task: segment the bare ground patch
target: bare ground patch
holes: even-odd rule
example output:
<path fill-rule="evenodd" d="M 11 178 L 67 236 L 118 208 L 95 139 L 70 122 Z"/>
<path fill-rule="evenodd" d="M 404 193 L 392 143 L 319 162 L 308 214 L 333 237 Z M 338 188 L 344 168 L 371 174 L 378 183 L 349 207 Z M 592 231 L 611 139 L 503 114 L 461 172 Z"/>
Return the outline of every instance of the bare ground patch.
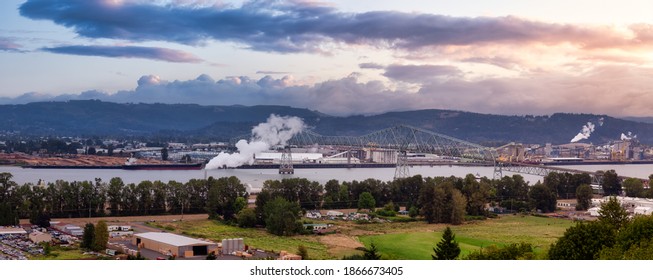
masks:
<path fill-rule="evenodd" d="M 346 255 L 350 255 L 356 253 L 356 248 L 365 246 L 355 237 L 342 234 L 330 234 L 328 235 L 322 236 L 319 238 L 319 242 L 326 245 L 328 249 L 327 250 L 330 255 L 337 257 L 341 257 Z"/>

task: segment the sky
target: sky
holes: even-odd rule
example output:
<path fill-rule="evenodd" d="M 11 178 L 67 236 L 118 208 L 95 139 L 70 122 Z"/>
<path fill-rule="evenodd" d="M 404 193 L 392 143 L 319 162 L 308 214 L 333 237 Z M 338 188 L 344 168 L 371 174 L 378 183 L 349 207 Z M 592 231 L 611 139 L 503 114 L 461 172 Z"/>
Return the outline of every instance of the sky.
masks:
<path fill-rule="evenodd" d="M 315 0 L 240 1 L 184 0 L 2 0 L 0 8 L 0 104 L 22 104 L 27 102 L 96 99 L 117 102 L 195 103 L 205 105 L 287 105 L 342 116 L 422 109 L 446 109 L 508 115 L 544 115 L 559 112 L 605 114 L 616 116 L 652 116 L 653 88 L 653 1 L 585 1 L 461 0 L 457 1 L 395 0 L 354 0 L 321 1 Z"/>

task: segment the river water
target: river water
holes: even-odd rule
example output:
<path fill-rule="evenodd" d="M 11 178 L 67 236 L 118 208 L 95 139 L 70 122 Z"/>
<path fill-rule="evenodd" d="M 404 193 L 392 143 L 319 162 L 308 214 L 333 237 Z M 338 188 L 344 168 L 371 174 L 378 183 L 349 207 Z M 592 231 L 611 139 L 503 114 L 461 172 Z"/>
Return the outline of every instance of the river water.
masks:
<path fill-rule="evenodd" d="M 191 179 L 203 179 L 206 171 L 200 170 L 132 170 L 110 169 L 34 169 L 11 166 L 0 166 L 0 172 L 10 172 L 13 176 L 13 181 L 19 184 L 35 183 L 40 179 L 50 183 L 56 180 L 77 181 L 87 180 L 92 181 L 97 177 L 107 182 L 114 177 L 121 177 L 125 183 L 138 183 L 144 180 L 160 180 L 166 182 L 172 180 L 180 182 L 186 182 Z M 215 177 L 236 176 L 244 183 L 250 184 L 253 188 L 260 188 L 264 181 L 272 179 L 293 178 L 306 178 L 323 184 L 332 179 L 343 181 L 364 180 L 370 178 L 386 181 L 393 180 L 395 168 L 323 168 L 319 169 L 295 169 L 295 175 L 280 175 L 276 169 L 229 169 L 207 170 L 205 175 Z M 410 176 L 420 174 L 425 177 L 444 176 L 452 176 L 463 177 L 469 174 L 476 174 L 492 178 L 493 174 L 493 167 L 445 166 L 415 166 L 409 168 Z M 591 171 L 614 169 L 620 175 L 641 178 L 646 178 L 653 173 L 653 164 L 635 164 L 625 165 L 584 165 L 562 166 L 566 168 Z M 543 179 L 540 176 L 521 174 L 527 181 L 533 183 Z M 504 172 L 504 175 L 513 175 L 514 173 Z"/>

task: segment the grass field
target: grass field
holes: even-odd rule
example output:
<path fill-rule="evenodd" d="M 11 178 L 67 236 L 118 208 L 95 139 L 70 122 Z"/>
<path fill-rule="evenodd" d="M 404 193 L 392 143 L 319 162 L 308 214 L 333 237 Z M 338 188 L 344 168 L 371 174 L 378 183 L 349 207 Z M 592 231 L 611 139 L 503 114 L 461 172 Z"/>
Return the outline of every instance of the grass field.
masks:
<path fill-rule="evenodd" d="M 347 238 L 368 246 L 373 242 L 385 258 L 409 260 L 431 259 L 432 249 L 441 238 L 441 233 L 447 225 L 441 224 L 428 224 L 421 222 L 373 224 L 362 224 L 340 221 L 335 222 L 340 233 L 332 236 L 328 235 L 322 237 L 311 235 L 281 237 L 270 234 L 263 229 L 246 229 L 225 225 L 217 221 L 199 220 L 194 221 L 154 223 L 158 227 L 186 235 L 208 239 L 218 242 L 226 238 L 244 238 L 246 244 L 253 248 L 279 252 L 283 250 L 296 254 L 299 244 L 306 247 L 312 259 L 339 259 L 343 256 L 361 252 L 353 249 L 356 245 L 346 248 L 324 242 L 329 238 L 339 238 L 338 242 Z M 531 243 L 535 248 L 536 254 L 544 252 L 552 242 L 562 235 L 566 229 L 572 225 L 572 221 L 560 219 L 517 215 L 508 215 L 499 218 L 472 222 L 452 227 L 464 255 L 492 244 L 499 246 L 511 243 L 524 242 Z"/>
<path fill-rule="evenodd" d="M 306 247 L 310 257 L 314 259 L 329 259 L 326 245 L 320 243 L 317 237 L 312 235 L 287 237 L 282 237 L 270 234 L 263 229 L 246 229 L 233 226 L 228 226 L 216 221 L 205 220 L 203 221 L 195 221 L 168 223 L 157 223 L 154 225 L 167 230 L 175 229 L 175 232 L 191 236 L 209 239 L 220 243 L 222 239 L 231 238 L 244 238 L 245 244 L 253 248 L 277 252 L 284 250 L 290 253 L 296 253 L 300 244 Z"/>
<path fill-rule="evenodd" d="M 495 219 L 475 222 L 451 227 L 461 248 L 461 256 L 492 244 L 499 246 L 511 243 L 527 242 L 534 246 L 536 254 L 540 254 L 547 250 L 548 246 L 564 233 L 567 228 L 573 225 L 572 221 L 560 219 L 515 215 L 510 215 Z M 436 243 L 440 241 L 443 227 L 437 227 L 432 230 L 408 232 L 404 230 L 402 232 L 360 236 L 359 238 L 367 247 L 373 242 L 380 252 L 388 259 L 430 259 Z"/>
<path fill-rule="evenodd" d="M 46 256 L 36 256 L 29 259 L 36 260 L 75 260 L 92 259 L 96 259 L 96 257 L 91 255 L 84 255 L 80 249 L 76 247 L 68 247 L 68 248 L 57 246 L 52 246 L 50 254 Z"/>

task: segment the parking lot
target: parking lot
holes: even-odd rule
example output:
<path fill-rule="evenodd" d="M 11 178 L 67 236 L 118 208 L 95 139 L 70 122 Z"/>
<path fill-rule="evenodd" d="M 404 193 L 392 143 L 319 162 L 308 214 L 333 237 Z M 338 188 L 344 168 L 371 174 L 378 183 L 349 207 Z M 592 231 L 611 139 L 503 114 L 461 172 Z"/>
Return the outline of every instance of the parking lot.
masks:
<path fill-rule="evenodd" d="M 21 234 L 9 234 L 0 236 L 0 259 L 5 260 L 27 260 L 29 255 L 36 255 L 43 254 L 44 252 L 42 247 L 32 242 L 27 239 L 27 235 Z"/>

